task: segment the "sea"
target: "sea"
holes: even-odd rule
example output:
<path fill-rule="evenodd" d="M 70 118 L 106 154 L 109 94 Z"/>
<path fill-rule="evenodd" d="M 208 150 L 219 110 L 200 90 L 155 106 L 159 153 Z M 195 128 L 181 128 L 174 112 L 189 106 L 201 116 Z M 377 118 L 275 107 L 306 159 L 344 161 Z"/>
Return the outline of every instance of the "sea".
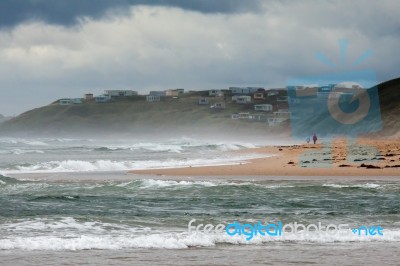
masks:
<path fill-rule="evenodd" d="M 181 137 L 159 140 L 127 139 L 0 138 L 0 265 L 400 265 L 400 184 L 395 178 L 375 177 L 367 178 L 324 178 L 239 176 L 225 177 L 176 177 L 128 174 L 127 170 L 242 164 L 251 159 L 276 155 L 255 153 L 248 149 L 271 144 L 271 141 L 214 141 L 188 137 Z M 226 226 L 221 230 L 214 230 L 217 225 Z M 285 145 L 282 140 L 272 144 Z"/>

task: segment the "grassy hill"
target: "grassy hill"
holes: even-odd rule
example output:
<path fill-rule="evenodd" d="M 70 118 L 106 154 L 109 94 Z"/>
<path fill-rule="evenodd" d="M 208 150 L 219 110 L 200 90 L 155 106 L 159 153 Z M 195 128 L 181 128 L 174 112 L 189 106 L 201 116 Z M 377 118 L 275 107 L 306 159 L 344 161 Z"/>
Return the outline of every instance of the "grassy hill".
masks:
<path fill-rule="evenodd" d="M 191 133 L 213 132 L 223 134 L 261 132 L 270 131 L 275 133 L 283 132 L 282 128 L 269 128 L 267 123 L 260 123 L 235 120 L 231 120 L 231 114 L 239 112 L 253 112 L 253 104 L 241 105 L 231 102 L 231 97 L 208 97 L 210 105 L 198 105 L 198 99 L 209 95 L 207 91 L 184 93 L 186 94 L 177 98 L 168 97 L 159 102 L 148 103 L 145 96 L 137 96 L 121 99 L 117 99 L 107 103 L 86 102 L 82 104 L 62 106 L 57 101 L 49 105 L 28 111 L 3 124 L 0 128 L 0 133 L 5 134 L 12 132 L 18 132 L 22 134 L 46 135 L 63 134 L 79 134 L 86 133 L 107 134 L 116 133 L 121 134 L 144 133 Z M 226 102 L 226 110 L 212 110 L 208 106 L 217 102 Z"/>
<path fill-rule="evenodd" d="M 208 97 L 208 91 L 198 91 L 185 94 L 176 98 L 168 97 L 159 102 L 150 103 L 146 101 L 145 96 L 136 96 L 120 99 L 116 99 L 108 103 L 86 102 L 82 104 L 63 106 L 59 105 L 58 101 L 46 106 L 28 111 L 0 125 L 0 134 L 5 135 L 13 134 L 26 135 L 80 135 L 85 133 L 90 134 L 109 134 L 130 135 L 135 133 L 148 134 L 207 133 L 225 135 L 231 134 L 249 136 L 267 133 L 289 135 L 290 131 L 289 123 L 285 123 L 281 126 L 270 128 L 266 122 L 251 122 L 243 120 L 231 120 L 231 113 L 247 112 L 254 113 L 253 104 L 240 105 L 232 102 L 229 93 L 225 97 Z M 376 135 L 399 135 L 400 123 L 400 78 L 379 84 L 378 87 L 383 125 L 383 130 Z M 275 95 L 257 103 L 271 103 L 276 108 L 287 108 L 287 106 L 278 106 Z M 227 108 L 223 110 L 211 110 L 208 106 L 216 102 L 225 102 Z M 209 105 L 199 105 L 198 99 L 206 96 L 209 100 Z M 316 123 L 324 123 L 317 117 L 313 117 Z M 286 91 L 280 91 L 280 96 L 285 95 Z"/>
<path fill-rule="evenodd" d="M 400 136 L 399 131 L 400 133 L 400 78 L 398 78 L 379 84 L 378 87 L 382 117 L 383 127 L 383 134 Z"/>

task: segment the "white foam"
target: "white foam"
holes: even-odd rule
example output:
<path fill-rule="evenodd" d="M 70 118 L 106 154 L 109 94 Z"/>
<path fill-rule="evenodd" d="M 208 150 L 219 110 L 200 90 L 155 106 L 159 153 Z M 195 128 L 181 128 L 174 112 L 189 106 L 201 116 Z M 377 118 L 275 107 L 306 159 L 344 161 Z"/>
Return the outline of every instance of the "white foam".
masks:
<path fill-rule="evenodd" d="M 373 189 L 377 188 L 381 188 L 382 186 L 378 184 L 371 183 L 367 183 L 365 184 L 351 184 L 353 185 L 345 184 L 323 184 L 322 186 L 326 187 L 341 188 L 369 188 Z"/>
<path fill-rule="evenodd" d="M 229 236 L 225 233 L 217 234 L 210 234 L 196 233 L 190 234 L 186 232 L 176 233 L 163 233 L 136 235 L 126 233 L 122 235 L 101 234 L 84 234 L 65 237 L 49 235 L 31 236 L 24 237 L 20 236 L 0 239 L 0 249 L 44 250 L 69 250 L 100 249 L 111 250 L 131 248 L 153 248 L 176 249 L 185 249 L 191 247 L 210 247 L 219 244 L 246 245 L 260 245 L 272 242 L 318 243 L 351 242 L 400 242 L 400 231 L 395 231 L 385 230 L 384 236 L 361 236 L 355 235 L 350 232 L 345 234 L 331 235 L 325 233 L 304 235 L 302 234 L 292 234 L 280 237 L 262 236 L 256 236 L 248 242 L 244 236 L 237 236 L 233 237 Z"/>
<path fill-rule="evenodd" d="M 45 152 L 41 150 L 29 150 L 19 149 L 15 149 L 11 151 L 12 154 L 21 155 L 21 154 L 34 153 L 42 154 Z"/>
<path fill-rule="evenodd" d="M 21 139 L 15 138 L 17 139 L 11 138 L 1 138 L 0 141 L 1 143 L 12 144 L 23 144 L 31 146 L 47 146 L 48 144 L 42 141 L 36 140 Z"/>
<path fill-rule="evenodd" d="M 216 186 L 219 184 L 215 182 L 197 181 L 192 181 L 194 182 L 188 181 L 182 181 L 162 180 L 157 180 L 149 179 L 147 180 L 142 180 L 142 185 L 144 188 L 155 187 L 162 187 L 181 186 L 191 186 L 195 185 L 209 187 Z"/>
<path fill-rule="evenodd" d="M 106 145 L 102 147 L 111 150 L 129 150 L 131 151 L 144 150 L 156 152 L 160 152 L 181 153 L 186 150 L 196 148 L 200 150 L 204 149 L 208 150 L 227 151 L 231 151 L 238 150 L 246 148 L 256 148 L 256 146 L 250 143 L 224 143 L 220 142 L 214 143 L 202 142 L 193 140 L 189 142 L 183 141 L 161 143 L 153 142 L 141 142 L 132 144 L 116 145 Z"/>
<path fill-rule="evenodd" d="M 57 232 L 57 231 L 61 234 L 68 232 L 73 233 L 71 232 L 100 233 L 108 233 L 124 231 L 124 232 L 129 233 L 145 232 L 149 230 L 148 228 L 140 228 L 130 227 L 126 225 L 105 223 L 106 222 L 99 222 L 93 221 L 87 222 L 81 222 L 72 217 L 64 217 L 59 220 L 55 220 L 44 218 L 38 218 L 31 220 L 25 220 L 19 221 L 12 223 L 6 223 L 1 225 L 1 230 L 5 230 L 14 234 L 24 232 L 22 233 L 41 232 Z"/>
<path fill-rule="evenodd" d="M 162 161 L 160 160 L 136 161 L 120 161 L 104 160 L 88 161 L 76 160 L 54 161 L 38 163 L 29 166 L 17 165 L 11 168 L 0 169 L 1 172 L 6 173 L 31 173 L 62 172 L 78 172 L 101 171 L 135 170 L 166 168 L 175 168 L 218 165 L 233 165 L 248 162 L 245 160 L 268 157 L 267 155 L 255 154 L 248 154 L 246 155 L 242 155 L 230 157 L 222 157 L 210 159 L 191 159 L 183 160 L 171 159 Z"/>

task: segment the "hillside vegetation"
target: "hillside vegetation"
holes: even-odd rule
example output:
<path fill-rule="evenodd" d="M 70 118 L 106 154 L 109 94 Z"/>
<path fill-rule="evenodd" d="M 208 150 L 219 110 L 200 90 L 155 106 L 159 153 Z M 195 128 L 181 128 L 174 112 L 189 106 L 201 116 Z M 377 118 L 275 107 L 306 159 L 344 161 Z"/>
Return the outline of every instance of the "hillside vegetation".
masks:
<path fill-rule="evenodd" d="M 168 97 L 159 102 L 146 102 L 145 96 L 135 96 L 104 103 L 87 102 L 80 104 L 65 106 L 59 105 L 57 101 L 49 105 L 28 111 L 3 124 L 0 129 L 0 133 L 18 132 L 22 134 L 47 135 L 62 134 L 81 134 L 85 133 L 105 134 L 158 133 L 186 133 L 198 133 L 205 132 L 226 134 L 257 131 L 261 133 L 266 131 L 283 132 L 280 127 L 270 129 L 266 123 L 249 122 L 231 119 L 231 114 L 239 112 L 253 112 L 253 104 L 242 105 L 231 102 L 231 97 L 209 97 L 209 105 L 198 105 L 198 99 L 207 95 L 209 91 L 188 93 L 176 98 Z M 216 102 L 226 102 L 226 110 L 212 110 L 208 106 Z"/>
<path fill-rule="evenodd" d="M 254 103 L 242 105 L 233 103 L 229 94 L 224 97 L 208 97 L 208 90 L 188 93 L 178 97 L 168 97 L 159 102 L 148 103 L 144 95 L 114 100 L 108 103 L 85 102 L 81 104 L 62 106 L 57 101 L 49 105 L 28 111 L 0 125 L 0 134 L 5 135 L 15 134 L 24 135 L 80 135 L 85 133 L 92 134 L 112 134 L 129 135 L 135 133 L 145 134 L 178 133 L 205 133 L 225 135 L 234 134 L 239 134 L 247 136 L 269 133 L 286 135 L 290 135 L 290 126 L 288 122 L 276 127 L 269 127 L 267 122 L 250 122 L 246 120 L 231 120 L 232 113 L 246 112 L 255 113 L 253 109 Z M 384 135 L 399 136 L 400 122 L 400 77 L 378 85 L 383 129 L 378 135 Z M 267 97 L 265 100 L 256 103 L 272 103 L 275 109 L 288 107 L 279 105 L 274 97 Z M 227 108 L 223 110 L 213 110 L 208 107 L 215 102 L 225 102 Z M 209 105 L 198 105 L 198 99 L 202 97 L 207 97 L 209 101 Z M 316 123 L 324 123 L 317 117 L 313 117 Z M 280 96 L 285 95 L 286 91 L 280 91 Z"/>

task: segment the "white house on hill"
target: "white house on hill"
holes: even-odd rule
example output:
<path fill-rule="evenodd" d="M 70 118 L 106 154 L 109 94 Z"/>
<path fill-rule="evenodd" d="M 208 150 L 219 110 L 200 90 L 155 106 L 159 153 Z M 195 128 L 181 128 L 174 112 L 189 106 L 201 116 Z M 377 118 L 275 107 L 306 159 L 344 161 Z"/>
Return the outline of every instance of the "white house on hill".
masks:
<path fill-rule="evenodd" d="M 59 105 L 68 105 L 81 104 L 83 103 L 83 99 L 81 98 L 66 98 L 68 99 L 63 99 L 59 100 Z"/>
<path fill-rule="evenodd" d="M 244 104 L 251 103 L 251 96 L 239 95 L 234 95 L 236 96 L 232 96 L 232 102 L 234 102 L 240 104 Z"/>
<path fill-rule="evenodd" d="M 110 95 L 99 95 L 101 96 L 97 96 L 94 98 L 96 103 L 105 103 L 109 101 L 110 101 L 111 98 Z"/>
<path fill-rule="evenodd" d="M 208 99 L 206 98 L 201 98 L 198 100 L 198 104 L 201 105 L 208 105 L 209 103 Z"/>
<path fill-rule="evenodd" d="M 266 112 L 271 111 L 273 110 L 273 106 L 270 104 L 256 104 L 258 105 L 254 105 L 254 110 L 257 111 L 261 111 Z"/>
<path fill-rule="evenodd" d="M 166 96 L 166 92 L 164 91 L 150 91 L 149 96 L 158 96 L 162 97 Z"/>
<path fill-rule="evenodd" d="M 146 96 L 146 101 L 149 102 L 159 102 L 161 101 L 161 97 L 156 95 L 150 95 Z"/>
<path fill-rule="evenodd" d="M 211 108 L 209 109 L 218 110 L 225 109 L 226 107 L 225 103 L 221 102 L 217 102 L 219 103 L 215 103 L 209 107 Z"/>

